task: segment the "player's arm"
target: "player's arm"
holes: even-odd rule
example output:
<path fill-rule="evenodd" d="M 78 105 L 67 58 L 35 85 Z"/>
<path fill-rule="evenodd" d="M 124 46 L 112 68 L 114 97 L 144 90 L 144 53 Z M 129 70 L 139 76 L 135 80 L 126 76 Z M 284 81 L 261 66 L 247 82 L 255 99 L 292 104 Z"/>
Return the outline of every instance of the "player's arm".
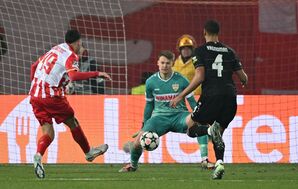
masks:
<path fill-rule="evenodd" d="M 154 108 L 154 101 L 147 101 L 146 99 L 146 102 L 143 115 L 143 121 L 140 129 L 142 129 L 144 127 L 144 123 L 149 119 L 150 119 Z M 132 135 L 132 139 L 133 138 L 137 137 L 140 131 L 140 130 L 136 132 Z"/>
<path fill-rule="evenodd" d="M 154 108 L 154 102 L 152 101 L 146 101 L 146 104 L 144 109 L 143 122 L 144 123 L 150 118 L 151 118 L 152 113 Z"/>
<path fill-rule="evenodd" d="M 190 106 L 193 111 L 196 106 L 196 101 L 194 97 L 194 92 L 192 92 L 185 97 L 188 102 L 188 103 Z M 188 87 L 187 86 L 189 85 L 189 82 L 187 78 L 183 77 L 184 79 L 183 83 L 184 87 L 184 89 Z"/>
<path fill-rule="evenodd" d="M 82 72 L 74 70 L 72 70 L 68 72 L 68 75 L 70 79 L 70 81 L 86 80 L 88 79 L 98 77 L 105 77 L 103 78 L 107 79 L 111 80 L 111 78 L 107 73 L 103 72 L 94 71 L 88 72 Z"/>
<path fill-rule="evenodd" d="M 151 118 L 152 113 L 154 109 L 154 97 L 152 93 L 152 89 L 150 87 L 148 80 L 146 80 L 146 85 L 145 83 L 146 89 L 145 96 L 146 102 L 143 115 L 143 121 L 141 126 L 141 130 L 143 128 L 144 124 L 147 120 Z M 140 130 L 136 132 L 132 135 L 132 139 L 133 138 L 137 137 L 140 131 Z"/>
<path fill-rule="evenodd" d="M 200 66 L 196 68 L 194 77 L 193 78 L 189 85 L 175 98 L 170 102 L 170 106 L 175 107 L 176 107 L 177 103 L 183 99 L 194 90 L 204 81 L 205 73 L 205 68 L 202 66 Z"/>
<path fill-rule="evenodd" d="M 192 110 L 194 110 L 195 106 L 196 108 L 196 104 L 197 104 L 193 94 L 192 92 L 191 94 L 187 95 L 186 98 Z"/>
<path fill-rule="evenodd" d="M 201 48 L 196 48 L 194 52 L 194 54 L 192 60 L 193 63 L 195 68 L 195 74 L 192 80 L 188 86 L 175 98 L 170 102 L 170 106 L 175 108 L 178 103 L 180 101 L 193 91 L 204 81 L 205 75 L 205 64 L 203 58 L 203 49 Z"/>
<path fill-rule="evenodd" d="M 151 88 L 150 84 L 147 79 L 145 86 L 146 86 L 145 89 L 146 87 L 145 96 L 146 102 L 143 115 L 143 123 L 144 123 L 150 118 L 151 118 L 152 113 L 154 108 L 154 101 L 153 90 Z"/>
<path fill-rule="evenodd" d="M 234 54 L 235 60 L 233 66 L 233 70 L 236 74 L 240 81 L 241 81 L 242 87 L 245 87 L 246 86 L 248 81 L 248 77 L 246 73 L 244 71 L 242 65 L 238 56 L 234 51 L 232 51 Z"/>
<path fill-rule="evenodd" d="M 144 126 L 144 124 L 149 118 L 150 120 L 154 107 L 154 102 L 152 101 L 146 101 L 146 104 L 144 109 L 143 122 L 142 121 L 141 130 Z M 140 131 L 140 130 L 136 132 L 132 135 L 132 139 L 133 138 L 137 137 Z"/>
<path fill-rule="evenodd" d="M 245 73 L 243 69 L 239 69 L 241 70 L 238 70 L 235 72 L 237 76 L 241 82 L 242 86 L 243 87 L 247 86 L 248 78 L 247 74 Z"/>
<path fill-rule="evenodd" d="M 181 96 L 183 98 L 189 94 L 193 91 L 204 81 L 205 73 L 205 68 L 206 67 L 200 66 L 196 68 L 194 77 L 193 78 L 189 85 L 187 87 L 183 92 L 178 95 Z"/>
<path fill-rule="evenodd" d="M 86 80 L 92 78 L 99 77 L 103 77 L 103 78 L 111 80 L 111 78 L 107 73 L 103 72 L 94 71 L 86 72 L 80 72 L 77 60 L 78 62 L 78 57 L 76 56 L 70 56 L 66 62 L 66 70 L 70 80 L 71 81 Z"/>
<path fill-rule="evenodd" d="M 85 72 L 81 72 L 77 69 L 76 68 L 72 68 L 67 71 L 70 81 L 86 80 L 92 78 L 98 77 L 102 77 L 109 80 L 113 80 L 111 78 L 107 73 L 103 72 L 95 71 Z"/>

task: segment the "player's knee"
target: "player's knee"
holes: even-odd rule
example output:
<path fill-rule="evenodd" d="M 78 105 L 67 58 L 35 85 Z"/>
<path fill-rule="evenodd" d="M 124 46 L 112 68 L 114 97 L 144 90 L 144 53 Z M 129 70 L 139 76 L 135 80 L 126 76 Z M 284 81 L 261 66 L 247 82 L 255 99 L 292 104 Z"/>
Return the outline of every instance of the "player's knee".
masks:
<path fill-rule="evenodd" d="M 141 130 L 140 132 L 139 130 L 139 132 L 133 143 L 132 147 L 136 149 L 137 149 L 141 148 L 140 139 L 142 135 L 142 134 L 145 132 Z"/>
<path fill-rule="evenodd" d="M 187 135 L 193 138 L 196 137 L 207 135 L 208 126 L 204 125 L 200 125 L 196 124 L 194 126 L 190 127 L 187 131 Z"/>
<path fill-rule="evenodd" d="M 77 118 L 73 117 L 74 119 L 74 123 L 76 127 L 79 126 L 79 120 L 78 122 Z"/>
<path fill-rule="evenodd" d="M 71 117 L 67 119 L 64 123 L 71 129 L 75 128 L 75 127 L 79 126 L 79 122 L 78 121 L 75 117 Z"/>
<path fill-rule="evenodd" d="M 198 133 L 197 135 L 198 130 L 198 126 L 196 125 L 193 126 L 187 129 L 187 135 L 192 138 L 198 137 Z"/>
<path fill-rule="evenodd" d="M 135 141 L 132 146 L 132 148 L 134 148 L 136 150 L 142 149 L 141 145 L 139 141 Z"/>
<path fill-rule="evenodd" d="M 44 133 L 44 134 L 49 136 L 51 140 L 51 143 L 53 141 L 55 137 L 55 133 L 53 132 L 47 132 L 49 133 Z"/>
<path fill-rule="evenodd" d="M 49 132 L 48 134 L 52 141 L 54 140 L 55 136 L 55 132 L 53 131 Z"/>
<path fill-rule="evenodd" d="M 49 135 L 51 139 L 51 142 L 54 140 L 55 136 L 54 132 L 53 134 Z"/>
<path fill-rule="evenodd" d="M 53 141 L 55 137 L 55 134 L 54 129 L 52 124 L 48 123 L 44 123 L 42 127 L 42 131 L 44 135 L 48 135 L 51 139 Z"/>

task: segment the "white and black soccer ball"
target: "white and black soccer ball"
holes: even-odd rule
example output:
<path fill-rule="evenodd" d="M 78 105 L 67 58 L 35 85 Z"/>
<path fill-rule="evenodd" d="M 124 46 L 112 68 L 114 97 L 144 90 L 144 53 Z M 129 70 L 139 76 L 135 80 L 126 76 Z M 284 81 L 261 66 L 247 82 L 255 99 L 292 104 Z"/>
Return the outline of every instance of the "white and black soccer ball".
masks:
<path fill-rule="evenodd" d="M 155 150 L 158 147 L 159 143 L 159 137 L 155 132 L 147 131 L 143 133 L 140 139 L 140 142 L 141 146 L 144 150 L 151 151 Z"/>

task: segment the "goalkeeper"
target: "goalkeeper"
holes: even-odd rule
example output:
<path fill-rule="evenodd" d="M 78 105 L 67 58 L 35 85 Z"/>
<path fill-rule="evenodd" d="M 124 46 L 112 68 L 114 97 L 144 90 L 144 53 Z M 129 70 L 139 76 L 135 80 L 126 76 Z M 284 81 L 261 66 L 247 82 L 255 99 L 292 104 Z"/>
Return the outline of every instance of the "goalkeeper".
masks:
<path fill-rule="evenodd" d="M 177 43 L 177 47 L 176 47 L 179 53 L 179 55 L 177 58 L 174 63 L 173 70 L 181 74 L 186 77 L 189 81 L 191 81 L 195 74 L 195 68 L 194 66 L 191 58 L 193 53 L 194 48 L 196 48 L 196 42 L 193 36 L 186 34 L 185 34 L 178 38 Z M 208 137 L 209 136 L 205 135 L 197 138 L 200 148 L 202 162 L 201 160 L 201 167 L 204 169 L 212 169 L 214 168 L 214 164 L 208 161 Z M 200 86 L 193 91 L 195 95 L 200 95 L 201 93 L 201 86 Z M 137 136 L 138 132 L 133 135 L 133 138 Z M 126 147 L 126 151 L 128 151 L 127 146 Z M 129 145 L 129 142 L 128 144 L 125 145 Z"/>
<path fill-rule="evenodd" d="M 170 131 L 178 133 L 186 133 L 187 127 L 185 119 L 189 114 L 189 112 L 187 108 L 184 100 L 180 102 L 175 109 L 171 108 L 169 105 L 170 100 L 174 98 L 189 85 L 189 81 L 179 73 L 172 70 L 173 63 L 174 59 L 174 54 L 170 51 L 161 51 L 159 55 L 157 64 L 159 68 L 159 72 L 156 73 L 146 80 L 146 104 L 144 112 L 144 125 L 142 129 L 135 138 L 135 140 L 131 146 L 130 152 L 131 156 L 131 162 L 118 171 L 121 172 L 129 172 L 136 171 L 138 167 L 138 162 L 141 155 L 143 151 L 140 144 L 140 138 L 142 134 L 146 131 L 151 131 L 157 133 L 159 137 L 166 134 Z M 189 95 L 185 97 L 193 110 L 196 105 L 195 99 L 192 93 Z"/>

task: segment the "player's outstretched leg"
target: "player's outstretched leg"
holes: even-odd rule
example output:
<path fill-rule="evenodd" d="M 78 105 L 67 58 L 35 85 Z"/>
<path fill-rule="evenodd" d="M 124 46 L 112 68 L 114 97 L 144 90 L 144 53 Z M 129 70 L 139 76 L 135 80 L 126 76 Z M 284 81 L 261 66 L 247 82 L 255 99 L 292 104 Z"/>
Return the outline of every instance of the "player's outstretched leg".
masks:
<path fill-rule="evenodd" d="M 202 169 L 211 170 L 215 168 L 215 167 L 214 163 L 208 161 L 210 160 L 206 159 L 204 160 L 202 160 L 201 163 L 201 167 Z"/>
<path fill-rule="evenodd" d="M 224 141 L 223 141 L 220 129 L 220 124 L 218 122 L 214 121 L 214 123 L 210 126 L 208 130 L 209 130 L 208 132 L 210 135 L 212 139 L 213 144 L 215 145 L 217 149 L 224 149 Z"/>
<path fill-rule="evenodd" d="M 224 170 L 224 166 L 222 161 L 220 160 L 218 160 L 215 165 L 215 169 L 212 175 L 212 179 L 222 179 L 223 176 L 225 171 Z"/>
<path fill-rule="evenodd" d="M 130 152 L 133 145 L 133 142 L 132 141 L 128 141 L 125 143 L 124 144 L 122 148 L 122 150 L 126 153 L 132 153 Z"/>
<path fill-rule="evenodd" d="M 40 154 L 41 153 L 36 153 L 34 156 L 33 163 L 34 161 L 34 167 L 35 173 L 37 177 L 38 178 L 42 179 L 45 178 L 45 172 L 41 161 L 42 157 Z"/>
<path fill-rule="evenodd" d="M 212 138 L 213 145 L 217 161 L 215 165 L 215 169 L 212 175 L 212 179 L 222 179 L 223 176 L 225 171 L 224 170 L 223 160 L 225 148 L 225 146 L 224 142 L 222 138 L 221 127 L 219 123 L 215 121 L 210 128 L 208 132 L 209 132 Z"/>
<path fill-rule="evenodd" d="M 53 128 L 51 124 L 46 123 L 42 125 L 42 130 L 44 134 L 43 136 L 39 138 L 37 145 L 37 149 L 36 154 L 35 154 L 33 159 L 34 167 L 34 171 L 37 177 L 43 179 L 41 178 L 45 178 L 45 172 L 41 161 L 42 157 L 54 138 L 54 132 Z"/>
<path fill-rule="evenodd" d="M 121 172 L 132 172 L 136 171 L 138 167 L 138 163 L 139 159 L 142 154 L 143 151 L 140 145 L 137 146 L 133 145 L 130 151 L 131 155 L 131 162 L 128 164 L 127 164 L 118 171 Z"/>
<path fill-rule="evenodd" d="M 200 146 L 201 158 L 202 159 L 201 164 L 201 168 L 204 169 L 214 169 L 214 164 L 208 161 L 208 135 L 203 135 L 205 136 L 197 137 L 197 140 Z"/>
<path fill-rule="evenodd" d="M 138 168 L 131 165 L 133 164 L 129 163 L 127 164 L 118 171 L 121 172 L 135 172 L 137 169 Z"/>
<path fill-rule="evenodd" d="M 82 150 L 85 154 L 85 157 L 87 161 L 91 162 L 97 157 L 105 153 L 108 149 L 108 145 L 106 144 L 101 145 L 96 147 L 93 147 L 91 148 L 87 139 L 78 121 L 75 117 L 70 117 L 64 122 L 70 129 L 74 140 L 78 143 Z"/>
<path fill-rule="evenodd" d="M 86 155 L 86 157 L 85 157 L 87 161 L 91 162 L 97 157 L 103 154 L 108 150 L 108 145 L 106 144 L 104 144 L 97 147 L 91 148 L 90 147 L 90 151 L 84 155 Z"/>

